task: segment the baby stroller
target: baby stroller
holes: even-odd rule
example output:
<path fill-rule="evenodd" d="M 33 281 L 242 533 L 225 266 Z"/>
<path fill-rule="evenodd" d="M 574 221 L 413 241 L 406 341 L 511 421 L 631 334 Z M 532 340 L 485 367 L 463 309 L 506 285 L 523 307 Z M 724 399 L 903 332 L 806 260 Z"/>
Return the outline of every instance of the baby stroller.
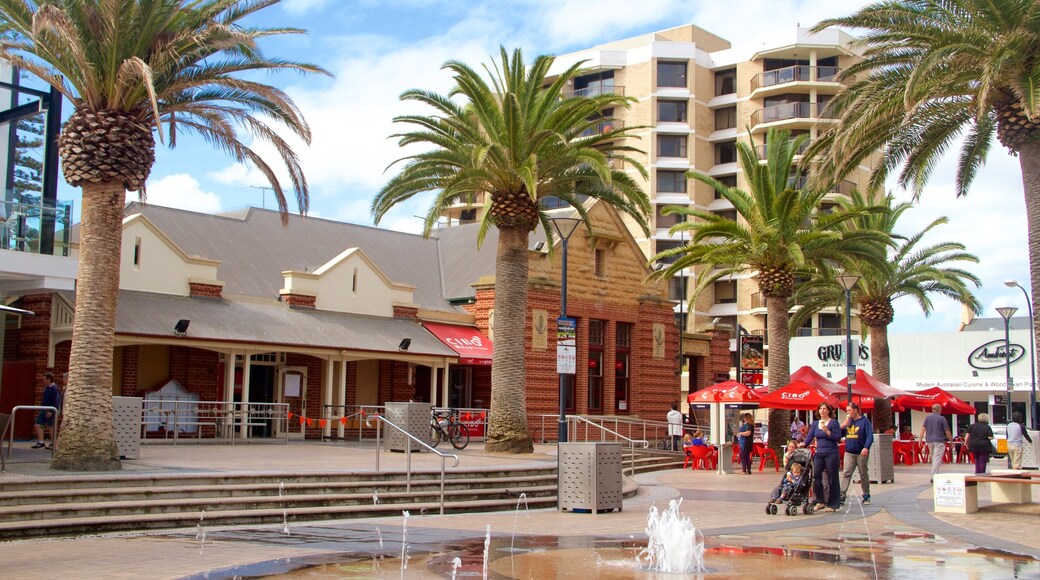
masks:
<path fill-rule="evenodd" d="M 796 515 L 800 505 L 802 513 L 808 515 L 814 513 L 814 506 L 812 500 L 810 502 L 813 476 L 812 467 L 812 452 L 806 448 L 801 448 L 794 451 L 785 466 L 784 474 L 774 494 L 780 498 L 780 490 L 785 482 L 787 473 L 796 462 L 802 466 L 801 478 L 793 488 L 789 490 L 786 496 L 782 498 L 786 515 L 791 516 Z M 778 513 L 779 507 L 777 503 L 770 502 L 766 507 L 766 514 L 773 515 Z"/>

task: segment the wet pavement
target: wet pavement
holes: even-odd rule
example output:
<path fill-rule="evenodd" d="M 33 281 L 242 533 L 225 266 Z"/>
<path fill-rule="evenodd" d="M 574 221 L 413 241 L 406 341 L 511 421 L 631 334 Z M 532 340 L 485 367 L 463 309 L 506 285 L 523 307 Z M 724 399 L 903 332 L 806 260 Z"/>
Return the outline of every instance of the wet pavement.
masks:
<path fill-rule="evenodd" d="M 73 538 L 35 539 L 0 543 L 0 559 L 3 577 L 38 575 L 65 577 L 146 578 L 226 578 L 291 574 L 291 578 L 336 577 L 449 578 L 482 577 L 484 541 L 490 535 L 489 577 L 496 578 L 581 577 L 639 577 L 637 570 L 589 569 L 583 558 L 598 562 L 629 561 L 646 542 L 645 528 L 649 507 L 682 498 L 681 509 L 704 535 L 708 558 L 757 560 L 756 566 L 780 573 L 781 563 L 792 564 L 803 576 L 855 578 L 1040 578 L 1040 510 L 1040 504 L 994 506 L 989 500 L 988 486 L 979 486 L 981 510 L 973 515 L 933 514 L 927 465 L 896 467 L 896 483 L 872 486 L 872 503 L 862 507 L 857 500 L 858 484 L 853 484 L 847 510 L 833 514 L 766 515 L 764 507 L 780 475 L 770 469 L 749 476 L 677 469 L 638 475 L 639 493 L 625 501 L 621 512 L 594 514 L 519 509 L 515 511 L 443 516 L 428 514 L 327 522 L 287 522 L 277 526 L 208 527 L 204 515 L 194 528 L 143 533 L 119 533 Z M 327 443 L 293 445 L 208 445 L 144 446 L 139 460 L 123 462 L 128 472 L 273 471 L 374 471 L 374 449 Z M 484 454 L 477 443 L 460 453 L 460 467 L 470 468 L 555 463 L 555 446 L 538 446 L 534 455 L 522 457 Z M 15 462 L 1 478 L 76 477 L 52 472 L 31 454 L 26 462 Z M 440 469 L 437 459 L 424 453 L 412 459 L 416 469 Z M 402 454 L 384 453 L 380 458 L 383 470 L 403 466 Z M 945 465 L 944 471 L 970 473 L 971 465 Z M 409 568 L 402 572 L 402 552 Z M 727 577 L 721 567 L 715 577 Z M 457 556 L 461 567 L 452 568 Z"/>

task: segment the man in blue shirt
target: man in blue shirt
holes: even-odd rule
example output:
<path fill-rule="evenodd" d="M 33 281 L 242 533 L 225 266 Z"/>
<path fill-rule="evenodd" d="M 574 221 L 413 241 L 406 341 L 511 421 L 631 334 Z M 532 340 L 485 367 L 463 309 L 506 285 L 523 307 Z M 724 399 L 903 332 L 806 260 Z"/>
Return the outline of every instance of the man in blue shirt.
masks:
<path fill-rule="evenodd" d="M 53 441 L 54 427 L 56 419 L 55 412 L 47 410 L 41 410 L 37 416 L 34 427 L 34 431 L 37 439 L 33 447 L 35 449 L 50 447 L 46 445 L 44 431 L 45 427 L 51 430 Z M 53 407 L 60 410 L 62 402 L 62 396 L 59 387 L 55 384 L 53 374 L 49 372 L 45 372 L 44 379 L 47 384 L 43 391 L 41 401 L 41 406 L 46 406 Z"/>
<path fill-rule="evenodd" d="M 862 503 L 867 505 L 870 501 L 870 480 L 868 470 L 868 464 L 869 450 L 873 443 L 873 428 L 869 419 L 863 415 L 858 404 L 850 401 L 846 408 L 847 415 L 841 426 L 845 441 L 844 467 L 841 482 L 841 497 L 844 499 L 852 479 L 853 471 L 858 468 L 862 493 Z"/>

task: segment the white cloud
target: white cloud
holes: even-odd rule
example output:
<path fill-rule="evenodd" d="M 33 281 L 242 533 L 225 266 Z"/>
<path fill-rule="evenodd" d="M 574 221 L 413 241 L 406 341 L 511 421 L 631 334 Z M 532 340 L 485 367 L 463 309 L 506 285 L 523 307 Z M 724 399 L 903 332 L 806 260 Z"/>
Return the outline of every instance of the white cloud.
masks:
<path fill-rule="evenodd" d="M 148 181 L 145 201 L 150 204 L 182 209 L 206 213 L 219 213 L 222 209 L 220 197 L 214 193 L 202 190 L 198 181 L 190 175 L 183 173 L 179 173 Z M 140 197 L 134 192 L 127 197 Z"/>

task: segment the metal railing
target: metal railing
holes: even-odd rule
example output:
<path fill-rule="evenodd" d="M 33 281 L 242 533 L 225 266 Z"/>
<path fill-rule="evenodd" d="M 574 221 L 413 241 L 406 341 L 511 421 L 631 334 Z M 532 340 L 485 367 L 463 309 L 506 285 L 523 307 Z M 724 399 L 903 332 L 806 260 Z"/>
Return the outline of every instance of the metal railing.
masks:
<path fill-rule="evenodd" d="M 601 436 L 600 441 L 604 440 L 602 435 L 611 435 L 628 443 L 630 448 L 631 474 L 635 475 L 635 446 L 637 443 L 642 445 L 641 449 L 645 449 L 649 447 L 649 441 L 642 439 L 636 440 L 625 436 L 615 431 L 593 422 L 581 416 L 568 416 L 568 421 L 573 422 L 573 426 L 568 427 L 568 432 L 574 434 L 576 440 L 579 431 L 578 428 L 579 424 L 585 425 L 585 440 L 589 441 L 589 427 L 594 427 L 600 430 Z"/>
<path fill-rule="evenodd" d="M 384 423 L 388 426 L 394 428 L 406 437 L 406 492 L 410 494 L 411 468 L 411 442 L 413 441 L 429 451 L 439 456 L 441 460 L 440 481 L 440 515 L 444 514 L 445 488 L 445 459 L 449 457 L 454 459 L 453 467 L 458 467 L 460 458 L 454 454 L 442 453 L 386 418 L 381 415 L 371 415 L 366 421 L 376 420 L 376 461 L 375 468 L 376 472 L 380 472 L 381 439 L 381 430 L 380 425 Z"/>
<path fill-rule="evenodd" d="M 795 82 L 835 82 L 840 69 L 832 66 L 820 66 L 814 67 L 806 65 L 796 65 L 763 72 L 754 76 L 751 81 L 751 90 Z"/>
<path fill-rule="evenodd" d="M 364 438 L 365 418 L 370 415 L 377 415 L 383 413 L 385 407 L 381 405 L 335 405 L 327 404 L 322 406 L 322 418 L 327 420 L 331 423 L 339 423 L 335 426 L 337 437 L 345 439 L 347 431 L 357 430 L 357 439 L 360 443 Z M 323 430 L 322 439 L 326 438 Z"/>
<path fill-rule="evenodd" d="M 7 460 L 11 457 L 14 438 L 15 426 L 15 418 L 18 411 L 23 410 L 48 411 L 54 413 L 54 422 L 52 436 L 51 454 L 52 460 L 57 446 L 59 428 L 58 413 L 58 409 L 52 406 L 22 405 L 18 405 L 13 407 L 10 413 L 9 418 L 3 432 L 0 432 L 0 472 L 5 471 L 6 467 L 6 460 L 3 460 L 2 442 L 5 437 L 8 441 L 7 454 Z"/>
<path fill-rule="evenodd" d="M 180 434 L 194 434 L 198 440 L 203 438 L 202 428 L 212 427 L 213 438 L 228 439 L 233 445 L 236 439 L 249 439 L 253 427 L 271 430 L 267 437 L 274 438 L 279 436 L 288 444 L 289 428 L 288 417 L 289 407 L 288 403 L 272 403 L 208 401 L 201 401 L 179 398 L 146 398 L 142 404 L 141 435 L 143 440 L 147 440 L 147 434 L 162 431 L 164 440 L 172 431 L 174 444 L 178 441 Z"/>
<path fill-rule="evenodd" d="M 605 84 L 587 86 L 586 88 L 563 92 L 565 97 L 593 97 L 605 94 L 615 94 L 623 97 L 625 93 L 625 86 L 621 85 Z"/>
<path fill-rule="evenodd" d="M 753 112 L 751 118 L 752 127 L 759 124 L 795 119 L 833 119 L 835 114 L 827 108 L 826 103 L 792 102 L 762 108 Z"/>
<path fill-rule="evenodd" d="M 54 232 L 53 255 L 69 256 L 70 230 L 72 219 L 73 201 L 58 201 L 54 207 L 46 204 L 37 196 L 25 196 L 22 200 L 8 199 L 0 201 L 0 250 L 9 250 L 32 253 L 41 253 L 41 235 L 48 230 Z"/>

